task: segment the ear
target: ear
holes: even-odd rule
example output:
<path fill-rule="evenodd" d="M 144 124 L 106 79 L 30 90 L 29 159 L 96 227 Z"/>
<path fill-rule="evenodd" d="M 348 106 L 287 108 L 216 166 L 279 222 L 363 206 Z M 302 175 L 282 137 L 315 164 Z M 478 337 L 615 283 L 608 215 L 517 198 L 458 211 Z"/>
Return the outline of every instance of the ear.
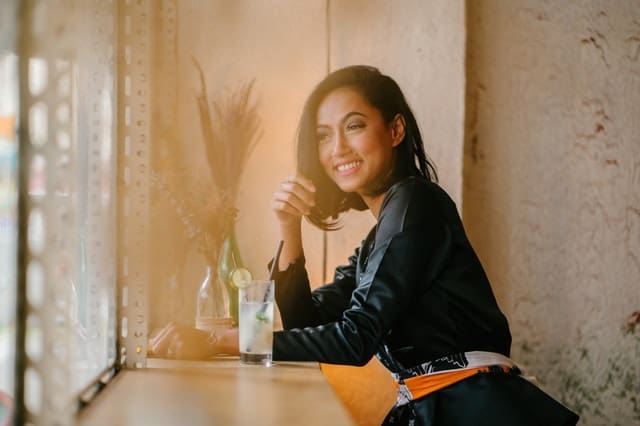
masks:
<path fill-rule="evenodd" d="M 390 124 L 391 129 L 392 143 L 392 147 L 398 146 L 403 140 L 405 136 L 406 130 L 406 124 L 405 119 L 402 114 L 398 113 L 392 120 Z"/>

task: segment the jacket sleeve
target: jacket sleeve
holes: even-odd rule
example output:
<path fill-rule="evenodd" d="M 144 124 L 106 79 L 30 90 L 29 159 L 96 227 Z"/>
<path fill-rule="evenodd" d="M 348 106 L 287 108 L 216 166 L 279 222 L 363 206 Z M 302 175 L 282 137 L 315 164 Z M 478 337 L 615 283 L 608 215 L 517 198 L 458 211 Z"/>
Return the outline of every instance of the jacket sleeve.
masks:
<path fill-rule="evenodd" d="M 375 236 L 374 249 L 370 252 L 367 265 L 353 291 L 349 305 L 338 320 L 320 325 L 274 332 L 273 358 L 277 360 L 312 361 L 341 364 L 362 365 L 368 362 L 397 319 L 407 307 L 415 293 L 418 284 L 431 267 L 429 259 L 439 258 L 438 252 L 443 242 L 451 240 L 448 228 L 435 209 L 428 208 L 422 196 L 415 195 L 415 181 L 408 180 L 391 188 L 383 202 Z"/>
<path fill-rule="evenodd" d="M 356 249 L 355 253 L 349 257 L 349 264 L 336 268 L 333 282 L 311 291 L 304 258 L 299 258 L 284 271 L 276 272 L 274 276 L 275 284 L 275 297 L 280 311 L 284 329 L 298 328 L 316 326 L 338 320 L 348 306 L 351 295 L 355 287 L 356 265 L 359 249 Z"/>

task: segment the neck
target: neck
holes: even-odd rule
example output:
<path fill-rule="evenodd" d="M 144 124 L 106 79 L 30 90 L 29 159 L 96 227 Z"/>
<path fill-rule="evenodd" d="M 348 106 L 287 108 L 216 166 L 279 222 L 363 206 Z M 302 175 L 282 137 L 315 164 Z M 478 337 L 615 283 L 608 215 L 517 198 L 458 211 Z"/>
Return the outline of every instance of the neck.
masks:
<path fill-rule="evenodd" d="M 380 210 L 383 202 L 389 189 L 393 183 L 398 181 L 398 177 L 394 175 L 394 172 L 392 168 L 384 179 L 381 180 L 381 184 L 377 188 L 385 188 L 382 192 L 378 191 L 373 192 L 365 193 L 360 192 L 359 194 L 374 216 L 377 220 L 379 217 Z"/>
<path fill-rule="evenodd" d="M 361 195 L 363 200 L 370 210 L 371 212 L 377 220 L 379 217 L 380 210 L 386 194 L 386 192 L 381 194 L 373 196 L 365 195 Z"/>

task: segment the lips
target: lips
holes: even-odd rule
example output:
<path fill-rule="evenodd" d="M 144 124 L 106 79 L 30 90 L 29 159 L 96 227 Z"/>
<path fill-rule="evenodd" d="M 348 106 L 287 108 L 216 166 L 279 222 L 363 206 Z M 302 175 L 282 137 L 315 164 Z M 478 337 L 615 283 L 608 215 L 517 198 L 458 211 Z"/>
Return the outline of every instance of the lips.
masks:
<path fill-rule="evenodd" d="M 354 160 L 356 161 L 344 162 L 339 164 L 334 167 L 338 175 L 345 176 L 353 173 L 357 171 L 362 163 L 363 162 L 359 160 Z"/>

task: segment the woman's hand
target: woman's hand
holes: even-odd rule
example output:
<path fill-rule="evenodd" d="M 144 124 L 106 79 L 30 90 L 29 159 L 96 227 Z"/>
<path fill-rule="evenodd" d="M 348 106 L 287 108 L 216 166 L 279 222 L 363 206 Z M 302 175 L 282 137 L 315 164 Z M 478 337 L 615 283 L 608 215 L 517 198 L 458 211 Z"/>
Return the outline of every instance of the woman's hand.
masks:
<path fill-rule="evenodd" d="M 204 359 L 220 353 L 233 354 L 238 354 L 237 334 L 237 330 L 233 329 L 227 330 L 215 330 L 211 332 L 204 331 L 177 323 L 171 322 L 158 333 L 158 335 L 149 342 L 149 354 L 160 357 L 176 359 Z"/>
<path fill-rule="evenodd" d="M 312 181 L 303 176 L 299 175 L 289 176 L 286 180 L 281 183 L 272 200 L 272 207 L 281 226 L 284 229 L 300 225 L 301 217 L 310 214 L 311 208 L 315 206 L 315 188 Z"/>
<path fill-rule="evenodd" d="M 278 270 L 284 270 L 297 259 L 303 255 L 301 231 L 301 217 L 310 214 L 311 209 L 315 204 L 315 187 L 311 181 L 302 175 L 290 176 L 279 185 L 279 189 L 276 191 L 272 200 L 272 207 L 280 224 L 281 238 L 284 243 L 279 261 Z"/>

